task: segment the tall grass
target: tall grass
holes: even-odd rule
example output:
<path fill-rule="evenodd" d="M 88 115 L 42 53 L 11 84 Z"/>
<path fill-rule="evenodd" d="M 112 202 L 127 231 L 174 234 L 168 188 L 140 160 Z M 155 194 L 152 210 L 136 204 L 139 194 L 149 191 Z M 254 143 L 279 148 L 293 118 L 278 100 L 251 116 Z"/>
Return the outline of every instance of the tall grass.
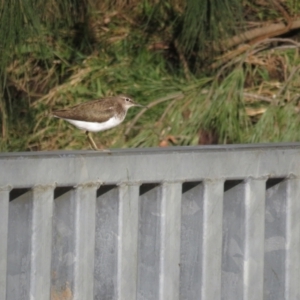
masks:
<path fill-rule="evenodd" d="M 135 100 L 150 107 L 148 110 L 132 109 L 123 124 L 116 128 L 94 135 L 95 142 L 102 147 L 143 147 L 221 143 L 240 143 L 294 141 L 300 141 L 299 130 L 299 51 L 297 46 L 276 49 L 274 46 L 260 50 L 255 46 L 247 52 L 230 60 L 228 64 L 218 69 L 201 68 L 201 63 L 192 55 L 186 55 L 183 44 L 173 42 L 179 38 L 177 25 L 183 23 L 183 15 L 185 7 L 181 1 L 175 1 L 172 7 L 162 1 L 143 1 L 137 6 L 133 2 L 116 1 L 123 11 L 104 1 L 100 6 L 93 2 L 94 10 L 88 13 L 88 23 L 78 23 L 74 28 L 59 24 L 53 31 L 44 29 L 43 34 L 43 43 L 35 43 L 35 39 L 27 40 L 22 44 L 15 45 L 2 77 L 2 101 L 0 101 L 2 137 L 0 144 L 1 151 L 23 151 L 63 149 L 88 149 L 85 134 L 66 122 L 50 117 L 50 111 L 101 97 L 123 93 L 131 95 Z M 209 53 L 203 53 L 198 50 L 197 57 L 208 57 Z M 135 14 L 126 14 L 126 9 L 130 8 Z M 288 40 L 280 44 L 289 46 Z M 103 10 L 103 5 L 107 5 L 107 11 Z"/>

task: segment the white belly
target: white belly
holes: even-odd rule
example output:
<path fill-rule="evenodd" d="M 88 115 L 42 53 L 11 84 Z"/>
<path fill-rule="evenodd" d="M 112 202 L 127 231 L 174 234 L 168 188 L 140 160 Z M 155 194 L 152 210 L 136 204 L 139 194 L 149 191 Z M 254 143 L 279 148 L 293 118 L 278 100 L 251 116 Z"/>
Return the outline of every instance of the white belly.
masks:
<path fill-rule="evenodd" d="M 92 122 L 81 121 L 68 119 L 64 119 L 73 125 L 82 130 L 93 132 L 97 132 L 106 130 L 114 127 L 120 124 L 120 123 L 124 120 L 113 117 L 107 121 L 102 123 Z"/>

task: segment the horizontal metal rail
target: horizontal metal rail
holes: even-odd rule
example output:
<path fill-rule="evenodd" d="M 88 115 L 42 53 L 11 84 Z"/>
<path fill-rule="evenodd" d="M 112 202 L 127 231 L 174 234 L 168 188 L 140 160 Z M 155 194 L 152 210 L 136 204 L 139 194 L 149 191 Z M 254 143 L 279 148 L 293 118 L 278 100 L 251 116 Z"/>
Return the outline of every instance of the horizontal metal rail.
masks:
<path fill-rule="evenodd" d="M 268 145 L 243 145 L 117 150 L 107 153 L 91 151 L 20 153 L 0 154 L 0 299 L 15 300 L 39 299 L 112 300 L 150 300 L 281 299 L 292 300 L 300 298 L 300 144 L 272 144 Z"/>

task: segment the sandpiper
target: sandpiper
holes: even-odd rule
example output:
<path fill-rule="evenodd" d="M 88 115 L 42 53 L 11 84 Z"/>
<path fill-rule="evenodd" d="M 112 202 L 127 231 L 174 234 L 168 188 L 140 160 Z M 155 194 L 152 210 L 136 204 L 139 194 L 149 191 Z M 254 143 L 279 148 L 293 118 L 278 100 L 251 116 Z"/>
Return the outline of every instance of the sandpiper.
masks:
<path fill-rule="evenodd" d="M 135 102 L 129 97 L 124 95 L 118 95 L 120 96 L 107 97 L 100 99 L 79 104 L 75 106 L 66 109 L 54 111 L 52 114 L 55 117 L 63 119 L 67 121 L 78 128 L 85 131 L 89 142 L 91 146 L 94 150 L 99 150 L 91 136 L 89 132 L 97 132 L 106 130 L 114 127 L 122 123 L 126 116 L 128 109 L 133 106 L 146 107 Z"/>

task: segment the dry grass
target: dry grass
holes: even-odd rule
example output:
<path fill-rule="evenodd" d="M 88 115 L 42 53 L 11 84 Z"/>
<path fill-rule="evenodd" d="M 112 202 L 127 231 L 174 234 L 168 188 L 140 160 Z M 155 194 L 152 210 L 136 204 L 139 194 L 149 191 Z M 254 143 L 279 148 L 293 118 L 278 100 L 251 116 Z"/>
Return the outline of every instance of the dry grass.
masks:
<path fill-rule="evenodd" d="M 174 33 L 171 25 L 164 26 L 167 18 L 166 10 L 162 9 L 159 13 L 161 19 L 149 18 L 154 14 L 152 4 L 159 1 L 148 2 L 144 7 L 135 6 L 136 2 L 131 1 L 126 8 L 135 10 L 135 14 L 127 14 L 124 10 L 125 1 L 117 1 L 114 7 L 108 9 L 110 1 L 101 3 L 108 6 L 105 13 L 99 13 L 98 1 L 89 19 L 87 35 L 93 45 L 76 44 L 79 33 L 78 29 L 67 30 L 63 28 L 59 29 L 57 35 L 45 33 L 43 46 L 37 47 L 34 42 L 24 45 L 7 67 L 4 92 L 5 98 L 1 101 L 0 112 L 2 116 L 2 138 L 0 145 L 2 151 L 23 151 L 88 148 L 85 134 L 65 122 L 49 117 L 49 113 L 53 110 L 104 96 L 125 93 L 130 95 L 138 101 L 149 106 L 148 110 L 131 110 L 124 123 L 117 128 L 94 135 L 95 140 L 100 147 L 142 147 L 223 143 L 240 143 L 286 141 L 300 141 L 299 129 L 299 99 L 300 95 L 299 76 L 299 45 L 296 38 L 267 39 L 249 46 L 246 51 L 231 58 L 214 70 L 202 68 L 201 73 L 192 71 L 190 59 L 181 52 L 179 43 L 173 43 Z M 174 1 L 177 13 L 183 13 L 183 1 Z M 151 32 L 153 24 L 161 29 Z M 140 25 L 150 22 L 149 27 Z M 144 20 L 140 18 L 143 11 Z"/>

